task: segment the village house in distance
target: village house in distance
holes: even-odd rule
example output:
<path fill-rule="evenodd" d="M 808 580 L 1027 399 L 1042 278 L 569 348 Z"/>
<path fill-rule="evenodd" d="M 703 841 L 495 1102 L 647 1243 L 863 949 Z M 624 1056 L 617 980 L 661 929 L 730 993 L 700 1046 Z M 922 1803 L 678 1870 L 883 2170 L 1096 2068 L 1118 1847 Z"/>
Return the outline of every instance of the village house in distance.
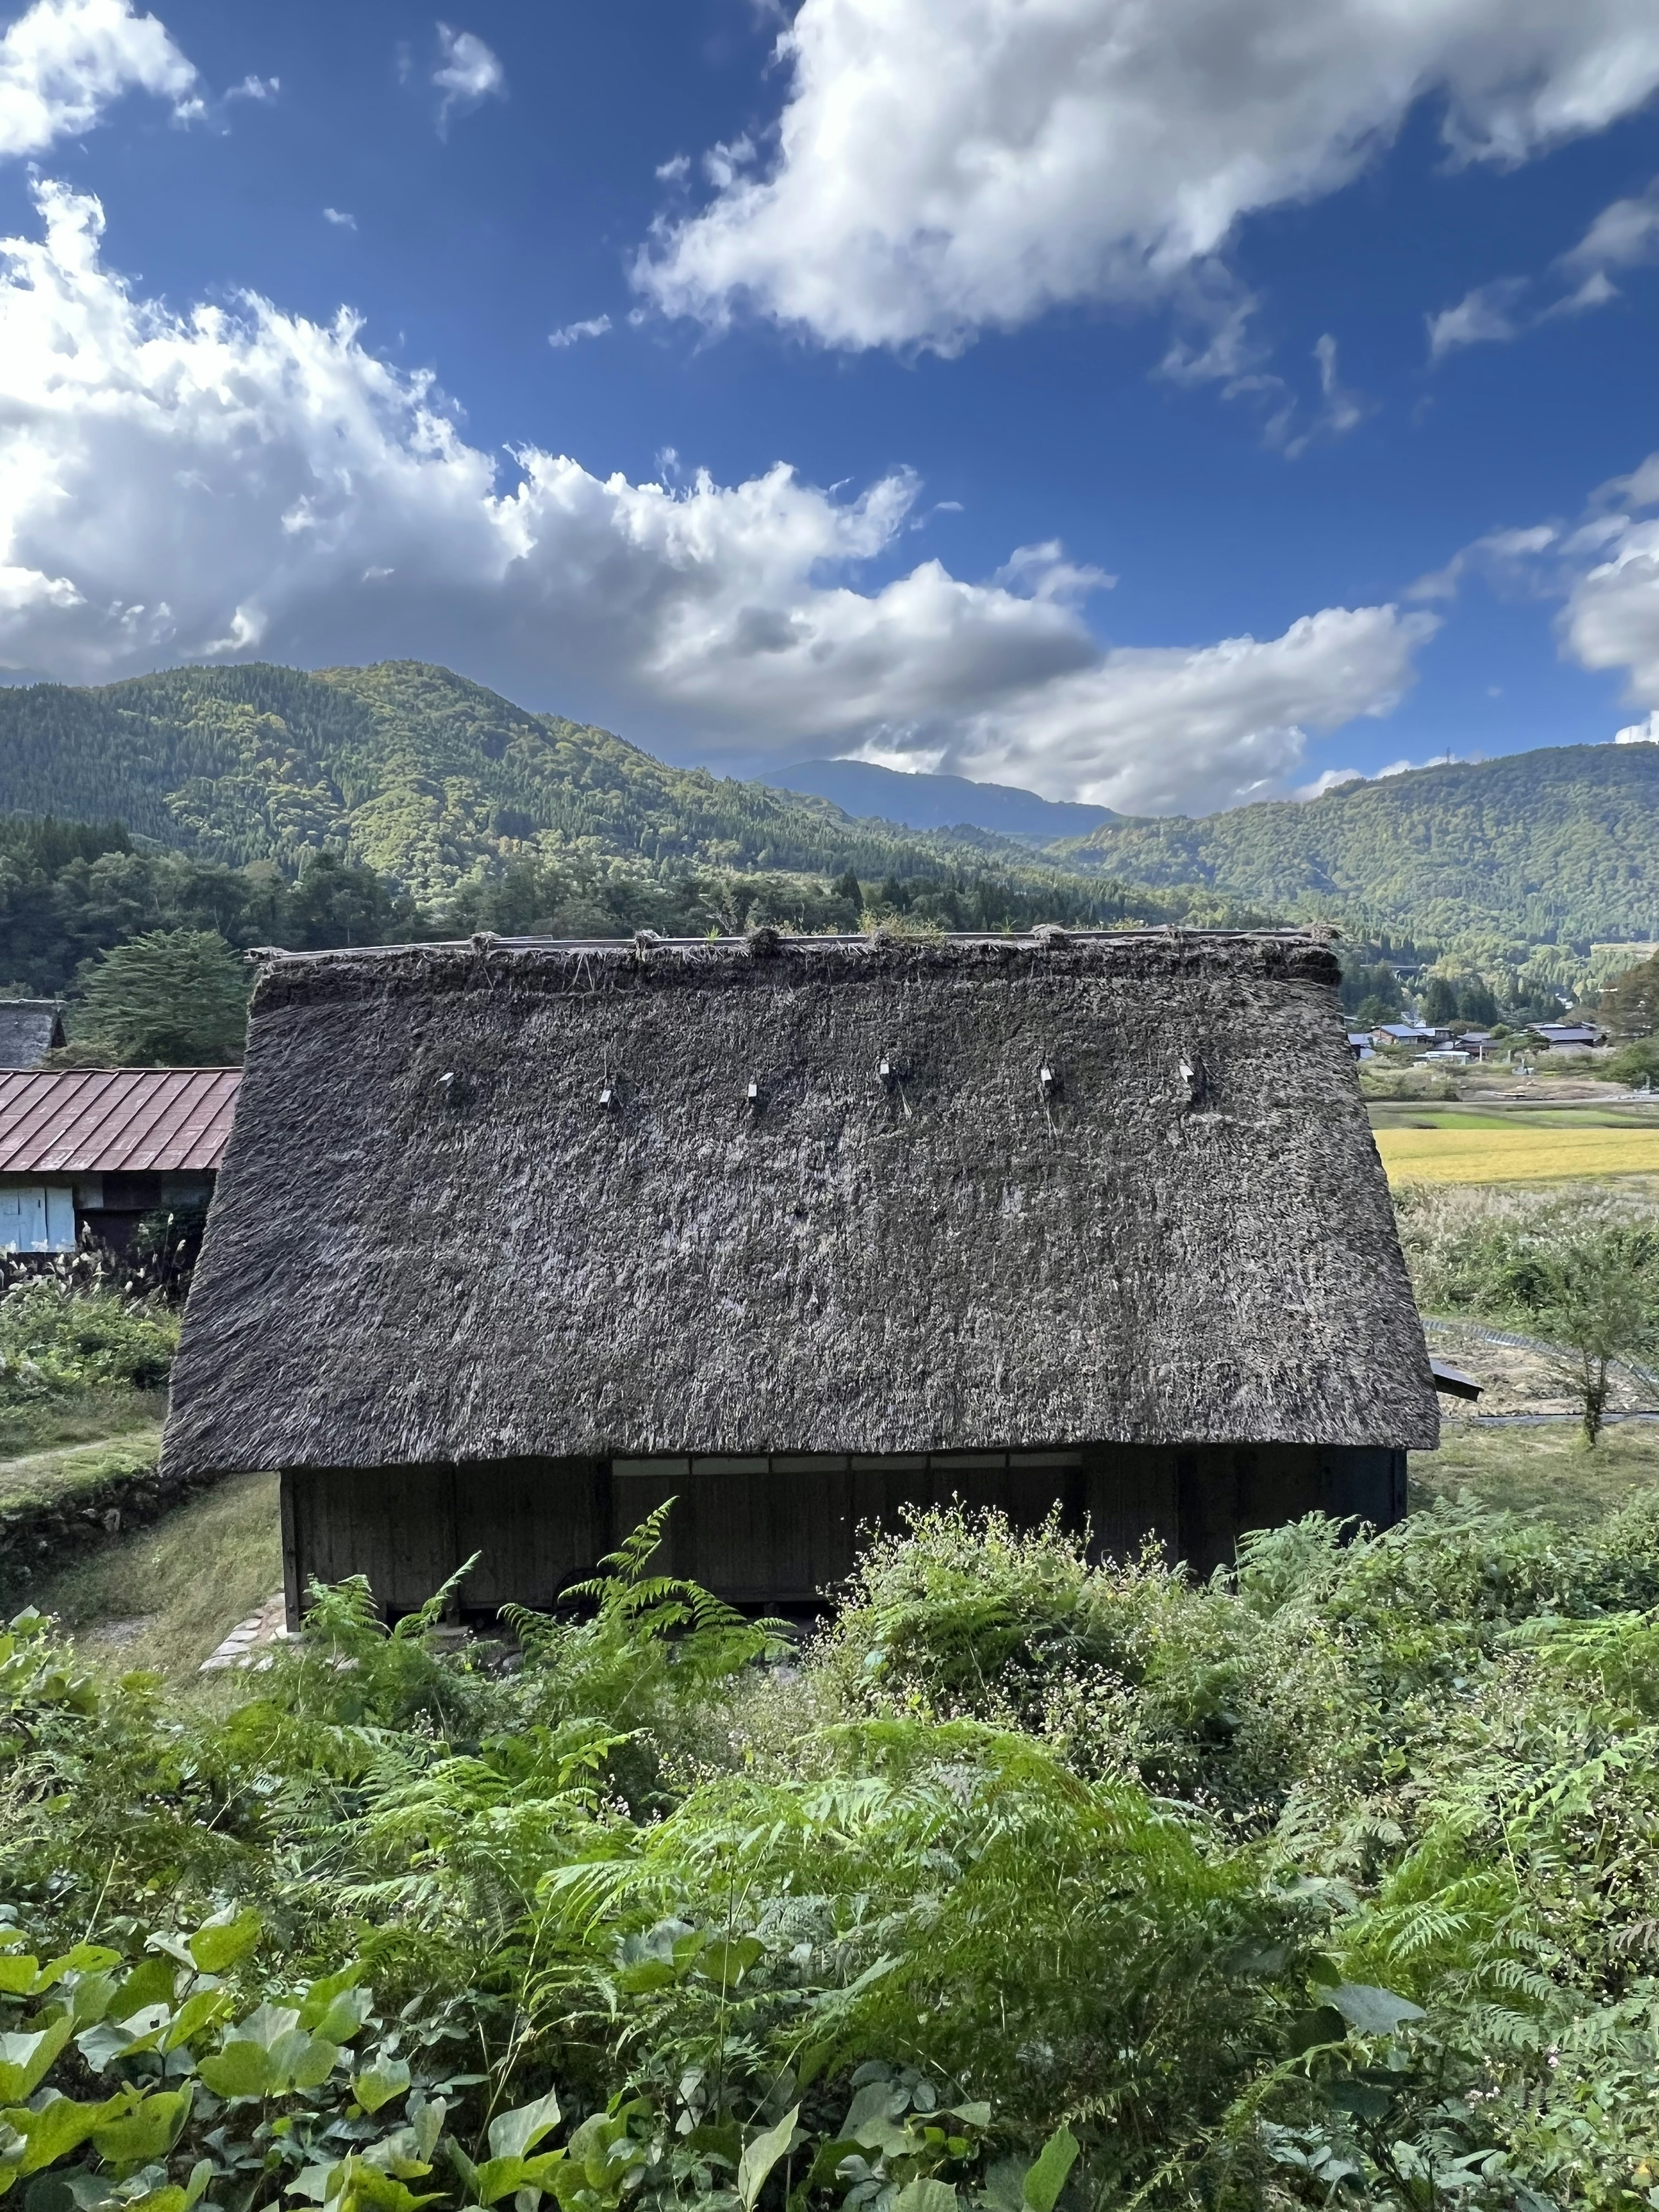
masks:
<path fill-rule="evenodd" d="M 1239 1532 L 1321 1509 L 1387 1525 L 1404 1511 L 1406 1452 L 1437 1443 L 1436 1390 L 1338 1002 L 1336 960 L 1308 934 L 1045 932 L 1028 936 L 564 943 L 526 939 L 270 957 L 255 993 L 241 1097 L 184 1325 L 164 1452 L 177 1472 L 280 1469 L 289 1613 L 296 1620 L 309 1582 L 364 1572 L 389 1615 L 414 1607 L 476 1552 L 462 1610 L 483 1617 L 510 1600 L 544 1607 L 668 1497 L 668 1565 L 742 1604 L 806 1607 L 848 1571 L 860 1526 L 955 1496 L 1034 1523 L 1053 1507 L 1116 1553 L 1155 1538 L 1202 1571 L 1231 1555 Z"/>

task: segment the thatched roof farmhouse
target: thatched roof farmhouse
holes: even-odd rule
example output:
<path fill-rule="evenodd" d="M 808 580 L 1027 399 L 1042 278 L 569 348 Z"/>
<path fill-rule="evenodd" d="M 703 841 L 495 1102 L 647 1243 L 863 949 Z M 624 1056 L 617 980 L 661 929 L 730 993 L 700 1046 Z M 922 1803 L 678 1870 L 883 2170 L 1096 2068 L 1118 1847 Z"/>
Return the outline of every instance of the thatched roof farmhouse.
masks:
<path fill-rule="evenodd" d="M 743 1601 L 805 1602 L 848 1569 L 859 1523 L 954 1493 L 1033 1520 L 1054 1505 L 1113 1548 L 1157 1537 L 1202 1568 L 1229 1554 L 1238 1531 L 1322 1507 L 1386 1523 L 1403 1510 L 1405 1452 L 1437 1442 L 1435 1388 L 1345 1032 L 1332 954 L 1303 933 L 1046 933 L 1024 937 L 477 943 L 270 958 L 256 990 L 241 1097 L 185 1319 L 165 1449 L 180 1470 L 282 1469 L 291 1606 L 309 1578 L 364 1571 L 392 1612 L 411 1607 L 477 1549 L 467 1604 L 549 1603 L 655 1502 L 673 1494 L 672 1563 Z"/>
<path fill-rule="evenodd" d="M 66 1042 L 60 1002 L 54 1000 L 0 999 L 0 1069 L 32 1069 L 42 1066 L 49 1052 Z"/>

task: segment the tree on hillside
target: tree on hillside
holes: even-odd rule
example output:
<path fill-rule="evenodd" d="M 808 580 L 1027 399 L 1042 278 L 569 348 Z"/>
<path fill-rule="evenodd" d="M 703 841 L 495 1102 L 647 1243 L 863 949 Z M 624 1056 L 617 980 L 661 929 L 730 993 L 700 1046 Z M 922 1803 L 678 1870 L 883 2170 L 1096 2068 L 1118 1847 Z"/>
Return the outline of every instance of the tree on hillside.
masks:
<path fill-rule="evenodd" d="M 82 966 L 78 1001 L 70 1009 L 68 1058 L 80 1065 L 172 1066 L 228 1065 L 241 1060 L 249 981 L 245 967 L 225 939 L 215 931 L 152 930 L 108 950 Z"/>
<path fill-rule="evenodd" d="M 1648 1036 L 1659 1030 L 1659 955 L 1656 955 L 1623 972 L 1601 993 L 1601 1018 L 1614 1033 L 1628 1036 Z"/>

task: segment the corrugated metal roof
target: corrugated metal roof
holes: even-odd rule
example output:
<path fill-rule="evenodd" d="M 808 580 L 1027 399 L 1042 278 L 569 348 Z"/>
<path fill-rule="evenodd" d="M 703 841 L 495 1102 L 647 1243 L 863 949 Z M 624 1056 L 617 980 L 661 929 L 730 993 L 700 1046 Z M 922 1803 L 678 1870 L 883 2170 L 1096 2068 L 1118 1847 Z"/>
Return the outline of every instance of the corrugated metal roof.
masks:
<path fill-rule="evenodd" d="M 86 1173 L 217 1169 L 229 1136 L 241 1071 L 220 1067 L 0 1072 L 0 1173 Z"/>

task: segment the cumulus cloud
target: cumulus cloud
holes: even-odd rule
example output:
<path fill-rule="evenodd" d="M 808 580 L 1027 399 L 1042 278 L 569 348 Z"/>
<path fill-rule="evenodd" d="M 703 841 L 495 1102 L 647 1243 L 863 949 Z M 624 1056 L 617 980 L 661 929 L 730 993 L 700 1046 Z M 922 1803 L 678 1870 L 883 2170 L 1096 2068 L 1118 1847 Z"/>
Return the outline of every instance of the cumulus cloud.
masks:
<path fill-rule="evenodd" d="M 337 210 L 331 206 L 325 206 L 322 211 L 325 220 L 331 226 L 356 231 L 357 228 L 356 217 L 352 213 Z"/>
<path fill-rule="evenodd" d="M 180 117 L 201 112 L 196 70 L 155 16 L 136 14 L 125 0 L 38 0 L 0 35 L 0 156 L 22 156 L 43 151 L 61 137 L 79 135 L 98 123 L 106 107 L 129 90 L 140 89 L 169 101 Z"/>
<path fill-rule="evenodd" d="M 506 70 L 494 51 L 477 34 L 465 30 L 458 31 L 441 21 L 436 26 L 439 60 L 430 80 L 441 94 L 438 115 L 439 135 L 446 135 L 452 113 L 468 112 L 489 97 L 506 97 Z"/>
<path fill-rule="evenodd" d="M 635 267 L 638 283 L 661 308 L 720 326 L 740 304 L 837 346 L 958 349 L 982 327 L 1018 325 L 1060 302 L 1158 295 L 1224 247 L 1242 216 L 1328 193 L 1352 178 L 1425 96 L 1442 102 L 1442 134 L 1455 159 L 1510 164 L 1635 110 L 1659 85 L 1659 13 L 1644 0 L 803 0 L 777 41 L 787 88 L 776 131 L 760 157 L 716 149 L 712 198 L 702 208 L 662 221 Z"/>
<path fill-rule="evenodd" d="M 378 360 L 349 313 L 319 325 L 256 297 L 182 313 L 137 294 L 101 263 L 98 204 L 58 184 L 37 187 L 45 236 L 0 241 L 0 659 L 73 681 L 105 679 L 187 658 L 271 657 L 314 664 L 408 654 L 453 662 L 526 699 L 607 717 L 651 743 L 759 770 L 823 749 L 1000 777 L 1127 809 L 1204 808 L 1290 787 L 1312 735 L 1388 709 L 1411 680 L 1413 655 L 1435 619 L 1385 606 L 1322 609 L 1272 636 L 1178 647 L 1102 648 L 1079 603 L 1111 581 L 1051 543 L 1022 548 L 988 580 L 961 580 L 933 559 L 893 574 L 918 503 L 917 480 L 895 471 L 853 496 L 814 489 L 784 465 L 729 487 L 699 473 L 659 483 L 597 477 L 568 457 L 525 447 L 507 468 L 464 440 L 430 381 Z"/>
<path fill-rule="evenodd" d="M 1564 638 L 1572 656 L 1588 670 L 1623 672 L 1626 701 L 1640 708 L 1659 707 L 1659 455 L 1654 455 L 1630 476 L 1605 489 L 1604 495 L 1619 504 L 1576 535 L 1576 544 L 1591 556 L 1570 582 L 1563 620 Z"/>

